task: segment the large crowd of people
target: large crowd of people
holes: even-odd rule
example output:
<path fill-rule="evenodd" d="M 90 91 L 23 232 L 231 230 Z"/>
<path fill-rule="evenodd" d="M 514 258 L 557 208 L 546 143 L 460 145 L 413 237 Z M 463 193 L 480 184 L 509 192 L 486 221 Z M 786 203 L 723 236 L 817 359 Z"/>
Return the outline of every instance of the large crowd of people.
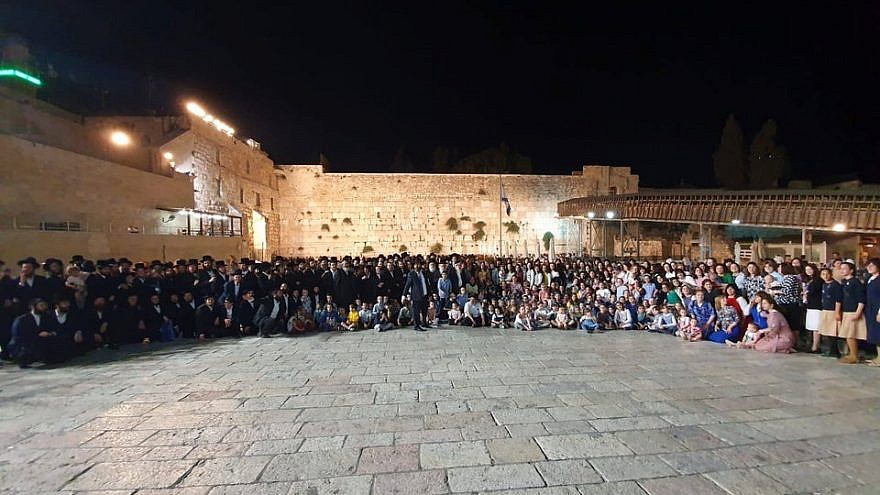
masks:
<path fill-rule="evenodd" d="M 861 352 L 872 358 L 880 340 L 880 259 L 869 259 L 862 273 L 852 260 L 842 260 L 836 253 L 828 263 L 818 264 L 780 257 L 740 265 L 730 260 L 672 261 L 611 260 L 567 255 L 536 257 L 500 257 L 465 255 L 412 256 L 405 253 L 392 256 L 288 259 L 277 257 L 271 262 L 243 259 L 215 260 L 209 256 L 173 262 L 133 262 L 125 258 L 92 261 L 76 255 L 67 264 L 58 259 L 21 259 L 14 269 L 0 262 L 0 357 L 26 368 L 37 362 L 57 363 L 98 348 L 169 340 L 284 336 L 327 331 L 383 331 L 410 327 L 418 331 L 444 327 L 465 331 L 470 327 L 508 328 L 528 332 L 544 328 L 592 333 L 615 330 L 655 332 L 674 336 L 683 342 L 708 341 L 736 348 L 772 352 L 811 352 L 839 358 L 841 363 L 859 363 Z"/>

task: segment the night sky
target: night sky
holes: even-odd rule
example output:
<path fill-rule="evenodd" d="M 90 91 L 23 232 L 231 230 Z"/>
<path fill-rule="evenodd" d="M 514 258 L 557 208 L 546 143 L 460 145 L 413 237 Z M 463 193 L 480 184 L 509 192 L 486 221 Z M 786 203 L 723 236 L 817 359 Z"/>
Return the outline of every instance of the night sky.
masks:
<path fill-rule="evenodd" d="M 324 152 L 337 172 L 384 170 L 402 145 L 416 164 L 429 167 L 431 151 L 439 144 L 468 154 L 503 142 L 533 160 L 536 172 L 566 174 L 586 163 L 632 166 L 646 186 L 711 184 L 712 156 L 728 113 L 735 113 L 749 142 L 767 117 L 778 120 L 781 144 L 789 148 L 795 176 L 812 177 L 852 172 L 874 181 L 880 180 L 880 3 L 827 2 L 824 9 L 794 3 L 783 5 L 705 2 L 687 7 L 665 2 L 649 7 L 635 3 L 625 7 L 554 7 L 543 1 L 532 4 L 427 2 L 311 3 L 274 7 L 239 2 L 226 7 L 220 2 L 97 2 L 55 1 L 0 4 L 0 28 L 26 38 L 40 63 L 52 63 L 59 74 L 58 84 L 100 84 L 108 93 L 95 112 L 114 113 L 153 110 L 159 113 L 180 113 L 181 100 L 191 96 L 237 129 L 239 136 L 258 139 L 277 163 L 313 163 Z"/>

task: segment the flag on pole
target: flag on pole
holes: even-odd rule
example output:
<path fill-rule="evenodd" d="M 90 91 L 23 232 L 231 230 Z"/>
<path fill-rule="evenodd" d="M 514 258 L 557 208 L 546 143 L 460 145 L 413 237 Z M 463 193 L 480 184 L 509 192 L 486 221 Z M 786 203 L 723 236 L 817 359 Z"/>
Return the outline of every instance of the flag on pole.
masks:
<path fill-rule="evenodd" d="M 500 199 L 500 200 L 505 206 L 507 216 L 510 216 L 512 209 L 508 198 L 504 190 L 503 183 L 501 184 Z"/>

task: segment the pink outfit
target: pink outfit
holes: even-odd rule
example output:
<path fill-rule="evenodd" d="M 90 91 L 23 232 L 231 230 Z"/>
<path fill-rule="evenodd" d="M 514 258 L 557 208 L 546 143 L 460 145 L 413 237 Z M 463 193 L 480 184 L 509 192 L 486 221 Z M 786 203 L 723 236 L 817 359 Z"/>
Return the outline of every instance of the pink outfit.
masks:
<path fill-rule="evenodd" d="M 754 344 L 755 350 L 772 353 L 790 353 L 794 345 L 794 336 L 786 319 L 780 312 L 774 310 L 769 312 L 767 317 L 768 333 L 766 334 Z"/>

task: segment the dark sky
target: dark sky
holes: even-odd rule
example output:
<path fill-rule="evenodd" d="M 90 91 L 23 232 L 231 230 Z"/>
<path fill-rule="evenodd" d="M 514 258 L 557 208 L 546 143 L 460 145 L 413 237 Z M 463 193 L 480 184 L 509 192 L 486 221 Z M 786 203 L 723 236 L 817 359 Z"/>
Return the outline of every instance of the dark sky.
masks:
<path fill-rule="evenodd" d="M 191 95 L 239 130 L 238 135 L 257 139 L 278 163 L 315 162 L 320 151 L 328 156 L 335 170 L 382 170 L 403 145 L 416 163 L 428 164 L 435 146 L 457 147 L 465 154 L 503 142 L 534 160 L 537 173 L 568 173 L 585 163 L 631 165 L 647 186 L 711 182 L 711 156 L 728 113 L 736 114 L 749 141 L 768 117 L 779 121 L 781 143 L 789 149 L 796 176 L 857 172 L 876 180 L 880 166 L 880 3 L 824 2 L 825 8 L 779 3 L 705 2 L 689 6 L 665 2 L 649 7 L 638 1 L 623 7 L 553 7 L 548 1 L 531 4 L 426 2 L 306 3 L 275 7 L 252 3 L 132 1 L 100 2 L 10 2 L 0 6 L 0 27 L 28 38 L 35 53 L 81 81 L 93 77 L 133 104 L 144 103 L 147 74 L 155 87 L 151 105 L 161 112 L 179 111 L 179 100 Z M 128 89 L 117 89 L 123 79 L 134 81 Z"/>

